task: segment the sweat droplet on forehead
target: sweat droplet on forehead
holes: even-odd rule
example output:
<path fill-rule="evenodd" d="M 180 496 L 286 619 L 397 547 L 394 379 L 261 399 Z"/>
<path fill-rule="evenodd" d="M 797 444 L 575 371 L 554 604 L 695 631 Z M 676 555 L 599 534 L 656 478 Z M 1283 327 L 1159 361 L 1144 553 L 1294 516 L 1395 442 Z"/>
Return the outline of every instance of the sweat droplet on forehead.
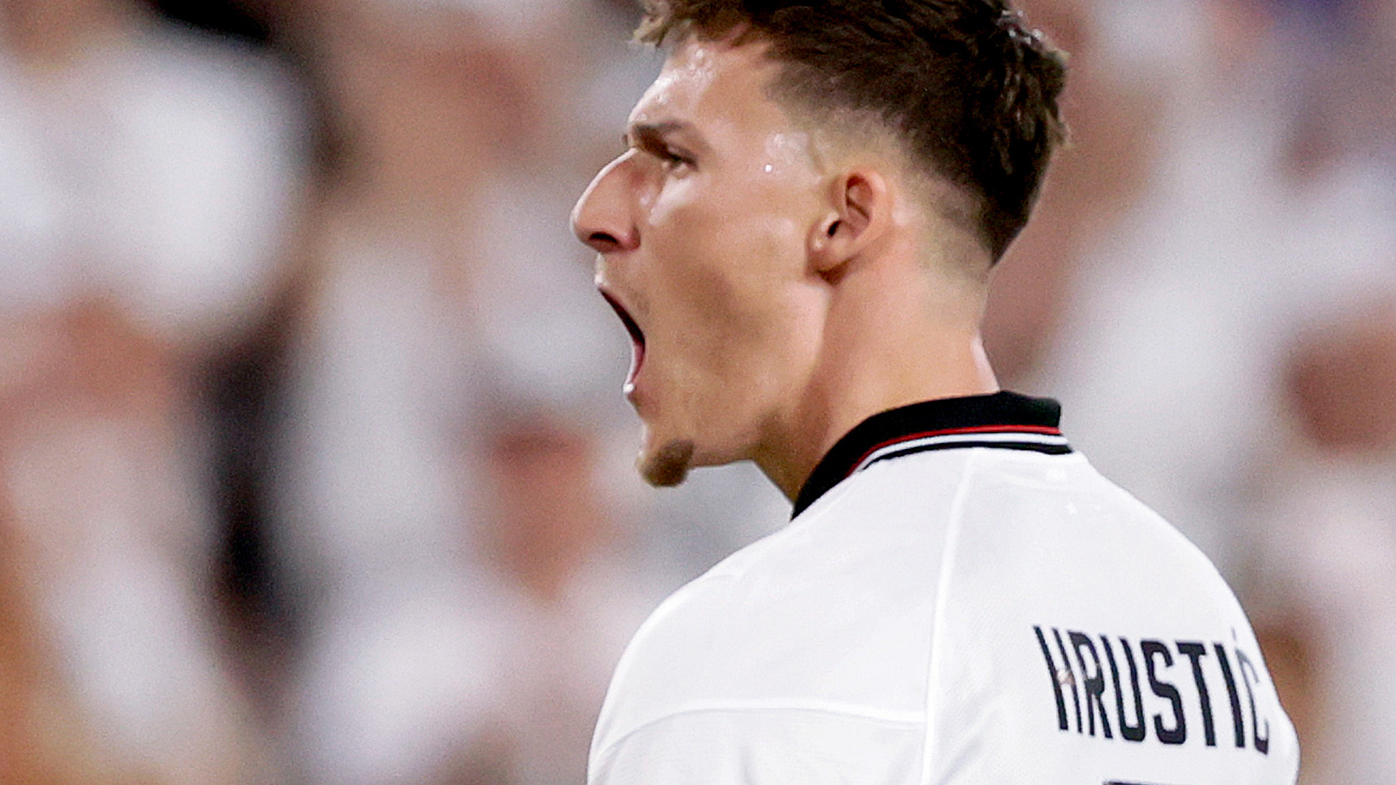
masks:
<path fill-rule="evenodd" d="M 669 60 L 665 70 L 672 70 L 683 74 L 686 79 L 697 80 L 701 83 L 706 83 L 712 79 L 715 64 L 712 49 L 710 44 L 693 41 L 688 45 L 680 47 Z"/>
<path fill-rule="evenodd" d="M 762 170 L 766 173 L 772 173 L 798 165 L 804 165 L 809 159 L 810 138 L 808 134 L 797 132 L 777 132 L 769 135 L 765 140 L 763 147 L 763 161 Z"/>
<path fill-rule="evenodd" d="M 712 54 L 705 46 L 686 44 L 674 52 L 665 63 L 659 75 L 642 98 L 637 108 L 637 114 L 666 107 L 682 94 L 687 94 L 690 99 L 704 90 L 712 83 L 715 73 L 715 65 Z"/>
<path fill-rule="evenodd" d="M 806 154 L 810 143 L 810 138 L 807 133 L 799 132 L 778 132 L 770 135 L 766 142 L 765 148 L 768 155 L 786 161 L 791 161 Z"/>

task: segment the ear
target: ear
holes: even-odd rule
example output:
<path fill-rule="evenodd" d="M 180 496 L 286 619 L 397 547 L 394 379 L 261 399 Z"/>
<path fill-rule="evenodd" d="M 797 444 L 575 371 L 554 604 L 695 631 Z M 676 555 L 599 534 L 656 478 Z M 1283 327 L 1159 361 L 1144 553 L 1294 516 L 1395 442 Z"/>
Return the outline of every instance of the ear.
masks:
<path fill-rule="evenodd" d="M 824 277 L 835 276 L 844 265 L 857 257 L 885 234 L 892 225 L 892 199 L 887 181 L 879 171 L 869 168 L 856 168 L 841 173 L 831 185 L 829 209 L 811 230 L 808 248 L 813 267 Z"/>

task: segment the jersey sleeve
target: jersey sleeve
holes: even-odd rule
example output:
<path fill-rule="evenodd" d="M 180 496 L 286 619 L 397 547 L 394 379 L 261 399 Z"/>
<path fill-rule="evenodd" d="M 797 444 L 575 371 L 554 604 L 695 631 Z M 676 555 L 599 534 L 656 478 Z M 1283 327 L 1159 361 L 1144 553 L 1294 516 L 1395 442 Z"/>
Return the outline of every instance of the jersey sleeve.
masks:
<path fill-rule="evenodd" d="M 745 708 L 737 710 L 707 709 L 678 713 L 642 726 L 603 749 L 594 751 L 588 785 L 783 785 L 797 782 L 806 785 L 857 783 L 864 785 L 912 785 L 920 780 L 924 725 L 902 719 L 852 715 L 833 711 L 778 708 Z"/>

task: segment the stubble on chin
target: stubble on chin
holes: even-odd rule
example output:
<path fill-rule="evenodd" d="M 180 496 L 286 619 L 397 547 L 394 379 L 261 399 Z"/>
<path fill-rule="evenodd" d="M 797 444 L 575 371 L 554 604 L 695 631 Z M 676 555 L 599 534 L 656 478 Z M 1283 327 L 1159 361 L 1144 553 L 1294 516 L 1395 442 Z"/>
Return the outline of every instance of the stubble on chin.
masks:
<path fill-rule="evenodd" d="M 677 439 L 667 443 L 652 454 L 640 456 L 638 469 L 646 482 L 657 487 L 672 487 L 681 484 L 686 478 L 690 470 L 695 449 L 694 441 L 685 439 Z"/>

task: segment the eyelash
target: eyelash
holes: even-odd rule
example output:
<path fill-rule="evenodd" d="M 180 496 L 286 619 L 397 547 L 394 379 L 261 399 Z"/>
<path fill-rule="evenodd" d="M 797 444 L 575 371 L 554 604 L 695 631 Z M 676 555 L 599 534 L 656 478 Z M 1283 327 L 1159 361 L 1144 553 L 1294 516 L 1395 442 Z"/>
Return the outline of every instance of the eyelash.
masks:
<path fill-rule="evenodd" d="M 648 144 L 642 141 L 631 145 L 627 139 L 625 143 L 659 160 L 665 168 L 671 170 L 681 166 L 691 166 L 695 163 L 691 158 L 661 143 Z"/>
<path fill-rule="evenodd" d="M 666 147 L 656 149 L 653 154 L 660 159 L 668 168 L 674 168 L 681 165 L 692 165 L 691 159 Z"/>

